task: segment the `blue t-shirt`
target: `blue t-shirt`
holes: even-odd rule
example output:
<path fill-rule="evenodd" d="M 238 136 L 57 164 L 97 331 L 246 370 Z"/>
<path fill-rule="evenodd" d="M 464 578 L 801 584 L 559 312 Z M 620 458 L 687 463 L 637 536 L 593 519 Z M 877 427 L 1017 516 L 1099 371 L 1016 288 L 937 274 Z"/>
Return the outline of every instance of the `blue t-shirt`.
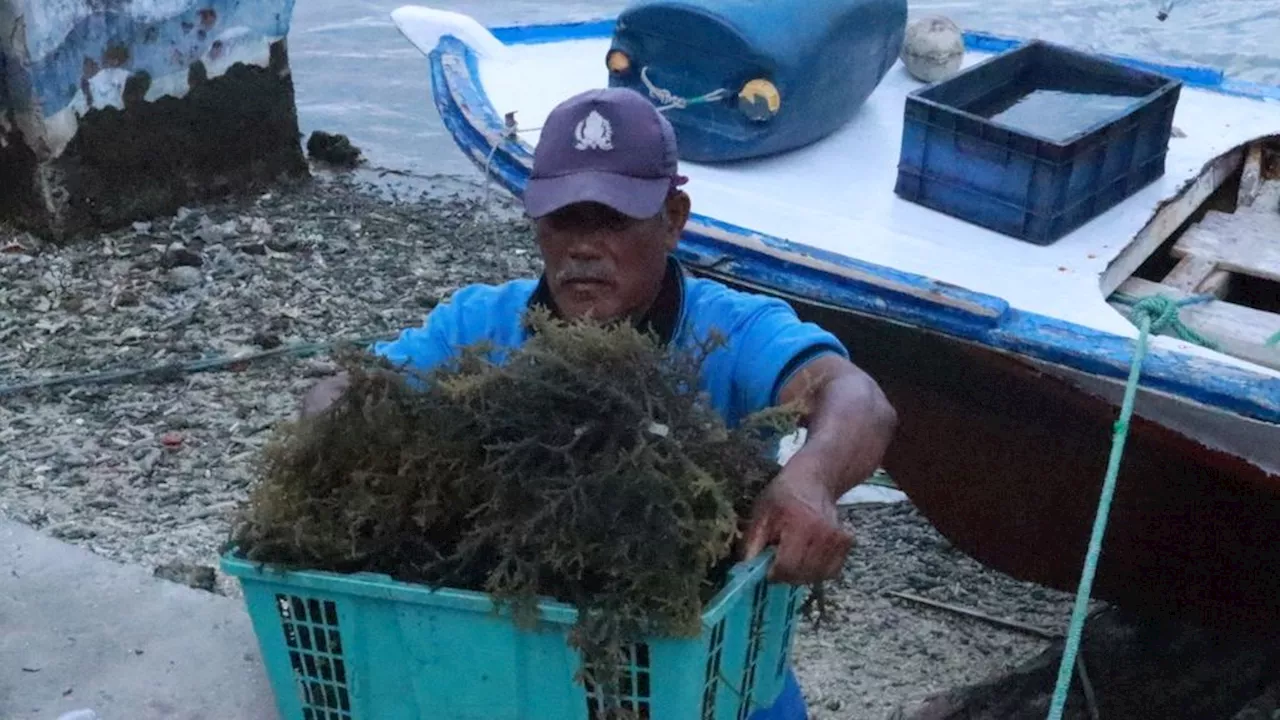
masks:
<path fill-rule="evenodd" d="M 746 416 L 778 403 L 778 394 L 792 375 L 811 359 L 832 351 L 848 359 L 848 351 L 835 336 L 812 323 L 800 321 L 791 306 L 776 298 L 737 291 L 715 281 L 691 277 L 681 270 L 676 275 L 680 290 L 671 342 L 679 349 L 693 349 L 716 328 L 725 342 L 705 359 L 699 385 L 731 428 Z M 535 279 L 519 279 L 498 285 L 476 284 L 459 289 L 448 301 L 431 310 L 421 327 L 406 329 L 394 340 L 375 343 L 372 350 L 397 365 L 427 371 L 456 357 L 461 348 L 486 340 L 496 347 L 490 358 L 499 363 L 507 351 L 520 346 L 529 336 L 522 319 L 539 284 Z"/>

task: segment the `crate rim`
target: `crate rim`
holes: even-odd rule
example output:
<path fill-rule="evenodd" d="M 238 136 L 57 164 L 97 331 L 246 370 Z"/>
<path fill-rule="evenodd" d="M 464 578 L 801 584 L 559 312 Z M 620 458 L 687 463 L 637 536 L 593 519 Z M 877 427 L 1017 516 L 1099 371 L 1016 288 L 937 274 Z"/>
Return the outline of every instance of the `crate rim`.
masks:
<path fill-rule="evenodd" d="M 283 569 L 268 563 L 248 560 L 241 555 L 238 547 L 232 547 L 221 553 L 220 564 L 222 570 L 242 583 L 277 585 L 283 589 L 307 589 L 330 593 L 339 593 L 396 602 L 447 607 L 480 613 L 497 612 L 507 617 L 512 612 L 508 606 L 500 608 L 488 593 L 445 586 L 434 589 L 424 584 L 398 580 L 384 573 L 363 572 L 343 573 L 313 569 Z M 758 582 L 769 583 L 766 576 L 777 551 L 767 548 L 750 561 L 739 561 L 730 568 L 725 584 L 704 606 L 700 620 L 703 632 L 707 632 L 727 614 L 745 586 Z M 537 618 L 540 623 L 569 626 L 577 622 L 578 610 L 573 606 L 548 597 L 540 597 L 537 606 Z"/>
<path fill-rule="evenodd" d="M 1180 90 L 1185 82 L 1171 75 L 1150 69 L 1127 66 L 1109 58 L 1086 52 L 1062 44 L 1035 38 L 983 59 L 958 74 L 913 90 L 906 97 L 906 104 L 918 104 L 996 128 L 1003 131 L 1033 139 L 1041 143 L 1061 149 L 1065 149 L 1114 122 L 1114 118 L 1100 121 L 1061 141 L 1047 138 L 1030 131 L 1001 123 L 932 99 L 925 95 L 956 80 L 962 74 L 973 72 L 987 65 L 1021 53 L 1030 53 L 1036 48 L 1041 47 L 1082 59 L 1099 61 L 1148 78 L 1163 80 L 1162 84 L 1140 98 L 1139 106 L 1134 112 L 1150 106 L 1164 96 Z"/>

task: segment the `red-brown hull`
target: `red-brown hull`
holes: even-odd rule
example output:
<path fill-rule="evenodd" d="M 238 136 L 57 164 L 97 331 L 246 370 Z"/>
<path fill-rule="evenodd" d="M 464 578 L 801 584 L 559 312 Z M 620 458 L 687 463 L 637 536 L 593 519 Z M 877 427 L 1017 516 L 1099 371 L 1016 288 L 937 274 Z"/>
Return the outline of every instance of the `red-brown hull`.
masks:
<path fill-rule="evenodd" d="M 900 416 L 900 429 L 884 463 L 888 472 L 935 527 L 957 547 L 984 564 L 1011 576 L 1069 592 L 1077 587 L 1111 449 L 1117 405 L 1036 370 L 1017 358 L 969 343 L 872 318 L 795 304 L 798 311 L 842 336 L 858 364 L 878 379 Z M 1128 437 L 1092 597 L 1141 612 L 1173 616 L 1212 626 L 1275 630 L 1280 624 L 1280 478 L 1238 457 L 1216 451 L 1157 424 L 1135 417 Z"/>
<path fill-rule="evenodd" d="M 1110 452 L 1116 407 L 1011 361 L 985 353 L 959 351 L 951 359 L 970 364 L 959 391 L 918 379 L 906 387 L 896 378 L 889 392 L 903 419 L 902 427 L 885 467 L 931 522 L 955 545 L 983 563 L 1019 578 L 1070 591 L 1079 581 Z M 1134 609 L 1173 614 L 1204 625 L 1276 628 L 1280 619 L 1280 480 L 1244 461 L 1210 449 L 1152 423 L 1135 418 L 1126 445 L 1092 596 Z"/>

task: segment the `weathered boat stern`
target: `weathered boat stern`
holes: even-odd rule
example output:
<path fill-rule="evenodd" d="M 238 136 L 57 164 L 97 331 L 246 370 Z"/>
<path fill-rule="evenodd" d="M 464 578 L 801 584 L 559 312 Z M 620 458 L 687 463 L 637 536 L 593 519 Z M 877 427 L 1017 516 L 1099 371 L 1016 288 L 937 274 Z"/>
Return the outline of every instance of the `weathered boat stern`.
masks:
<path fill-rule="evenodd" d="M 286 43 L 293 0 L 0 0 L 0 217 L 57 241 L 174 210 L 180 205 L 288 176 L 304 176 L 308 171 L 301 149 Z"/>

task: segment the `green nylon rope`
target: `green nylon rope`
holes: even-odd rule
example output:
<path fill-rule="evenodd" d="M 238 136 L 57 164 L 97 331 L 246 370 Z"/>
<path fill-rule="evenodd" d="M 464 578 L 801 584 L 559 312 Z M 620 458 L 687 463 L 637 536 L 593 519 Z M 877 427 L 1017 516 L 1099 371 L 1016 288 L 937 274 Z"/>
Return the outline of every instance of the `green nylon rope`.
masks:
<path fill-rule="evenodd" d="M 1213 294 L 1194 295 L 1180 300 L 1174 300 L 1162 295 L 1137 298 L 1117 292 L 1114 297 L 1119 302 L 1132 306 L 1130 319 L 1137 323 L 1137 317 L 1148 317 L 1150 321 L 1150 333 L 1161 334 L 1170 331 L 1182 340 L 1215 350 L 1220 349 L 1217 343 L 1191 329 L 1182 322 L 1178 313 L 1182 307 L 1210 302 L 1218 299 Z"/>
<path fill-rule="evenodd" d="M 1162 296 L 1140 298 L 1117 292 L 1112 297 L 1119 303 L 1132 306 L 1134 312 L 1138 312 L 1138 306 L 1145 303 L 1144 314 L 1157 309 L 1152 324 L 1152 332 L 1158 334 L 1170 329 L 1181 339 L 1198 344 L 1211 349 L 1220 349 L 1218 344 L 1188 328 L 1177 316 L 1177 309 L 1189 305 L 1213 301 L 1218 298 L 1210 294 L 1196 295 L 1175 302 Z M 1280 344 L 1280 331 L 1263 341 L 1265 347 L 1274 347 Z"/>
<path fill-rule="evenodd" d="M 1185 340 L 1212 347 L 1209 341 L 1183 325 L 1177 315 L 1181 306 L 1212 300 L 1213 296 L 1198 296 L 1179 301 L 1162 296 L 1151 296 L 1133 302 L 1131 317 L 1140 330 L 1134 357 L 1132 361 L 1119 418 L 1114 426 L 1112 449 L 1080 582 L 1077 591 L 1049 715 L 1050 720 L 1061 720 L 1063 714 L 1082 635 L 1088 604 L 1100 554 L 1125 444 L 1127 438 L 1142 366 L 1147 352 L 1149 335 L 1170 329 Z"/>

